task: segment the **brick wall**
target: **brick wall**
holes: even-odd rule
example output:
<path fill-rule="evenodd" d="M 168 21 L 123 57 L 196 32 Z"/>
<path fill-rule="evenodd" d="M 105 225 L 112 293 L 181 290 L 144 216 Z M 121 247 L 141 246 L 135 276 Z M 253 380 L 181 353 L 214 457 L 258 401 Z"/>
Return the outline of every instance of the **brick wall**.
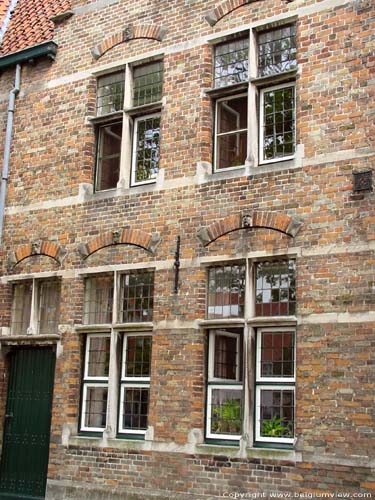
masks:
<path fill-rule="evenodd" d="M 87 2 L 72 1 L 73 16 L 56 26 L 57 59 L 23 66 L 21 92 L 17 97 L 1 259 L 0 326 L 9 327 L 12 278 L 56 275 L 62 284 L 47 491 L 47 499 L 79 499 L 83 491 L 91 498 L 161 499 L 224 498 L 230 494 L 284 492 L 307 493 L 338 492 L 375 494 L 374 472 L 375 404 L 374 346 L 375 220 L 373 191 L 354 198 L 352 171 L 374 166 L 371 73 L 374 63 L 371 36 L 374 29 L 373 5 L 363 0 L 340 3 L 333 0 L 254 1 L 235 9 L 211 27 L 203 17 L 221 3 L 216 0 Z M 207 368 L 207 332 L 198 324 L 205 316 L 208 261 L 219 262 L 231 258 L 254 258 L 288 254 L 297 259 L 297 320 L 296 445 L 293 451 L 210 445 L 203 443 Z M 211 174 L 213 103 L 205 91 L 212 86 L 212 43 L 216 38 L 263 23 L 298 15 L 297 141 L 301 149 L 301 161 L 292 166 L 217 175 Z M 144 441 L 78 435 L 85 332 L 81 330 L 84 293 L 84 276 L 90 271 L 142 265 L 155 267 L 155 298 L 149 429 Z M 164 181 L 145 188 L 124 189 L 106 193 L 92 193 L 95 158 L 95 131 L 89 120 L 95 113 L 96 71 L 108 71 L 109 66 L 146 57 L 164 51 L 164 77 L 160 165 Z M 197 233 L 225 218 L 255 211 L 274 213 L 303 223 L 296 237 L 264 227 L 236 230 L 204 247 Z M 117 45 L 95 60 L 90 50 L 128 25 L 161 25 L 167 31 L 163 40 L 137 39 Z M 32 255 L 9 266 L 9 255 L 36 241 L 52 242 L 67 251 L 59 261 L 44 255 Z M 161 239 L 154 250 L 131 245 L 98 245 L 110 241 L 112 232 L 127 228 Z M 0 133 L 4 136 L 8 93 L 13 84 L 14 72 L 11 68 L 0 75 Z M 1 340 L 0 423 L 4 416 L 7 385 L 6 354 L 10 341 Z M 178 294 L 174 294 L 176 237 L 181 235 L 181 262 Z"/>

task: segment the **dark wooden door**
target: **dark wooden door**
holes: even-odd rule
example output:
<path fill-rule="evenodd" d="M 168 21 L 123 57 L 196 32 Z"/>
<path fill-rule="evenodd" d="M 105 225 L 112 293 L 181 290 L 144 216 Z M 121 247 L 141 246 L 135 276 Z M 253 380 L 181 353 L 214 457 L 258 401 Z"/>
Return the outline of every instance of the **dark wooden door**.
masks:
<path fill-rule="evenodd" d="M 51 348 L 20 348 L 10 353 L 10 368 L 2 451 L 0 470 L 0 499 L 43 499 L 45 495 L 50 435 L 51 410 L 54 378 L 55 355 Z"/>

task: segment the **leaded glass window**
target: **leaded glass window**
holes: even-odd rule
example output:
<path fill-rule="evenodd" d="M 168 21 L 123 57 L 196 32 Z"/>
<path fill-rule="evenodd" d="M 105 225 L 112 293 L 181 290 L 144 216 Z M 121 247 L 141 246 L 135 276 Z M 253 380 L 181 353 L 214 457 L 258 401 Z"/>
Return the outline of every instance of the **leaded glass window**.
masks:
<path fill-rule="evenodd" d="M 154 272 L 135 272 L 125 274 L 121 277 L 120 304 L 120 322 L 125 323 L 152 321 L 153 313 L 154 287 Z"/>
<path fill-rule="evenodd" d="M 133 106 L 139 106 L 157 102 L 161 100 L 162 94 L 163 72 L 163 63 L 159 61 L 133 68 Z"/>
<path fill-rule="evenodd" d="M 258 66 L 259 76 L 266 76 L 276 74 L 295 69 L 297 65 L 296 56 L 296 40 L 295 24 L 284 26 L 264 32 L 258 34 Z"/>
<path fill-rule="evenodd" d="M 105 429 L 107 421 L 107 410 L 108 388 L 109 373 L 110 351 L 110 336 L 101 334 L 89 334 L 86 339 L 85 361 L 82 397 L 81 430 L 86 431 L 95 431 L 100 432 Z"/>
<path fill-rule="evenodd" d="M 259 390 L 259 394 L 258 401 L 260 406 L 259 409 L 259 434 L 260 440 L 279 439 L 280 441 L 293 439 L 294 433 L 294 389 L 287 388 L 271 387 L 268 388 L 264 387 Z"/>
<path fill-rule="evenodd" d="M 154 115 L 150 115 L 136 119 L 133 149 L 133 184 L 141 184 L 156 180 L 159 169 L 160 143 L 160 114 Z"/>
<path fill-rule="evenodd" d="M 259 316 L 279 316 L 294 315 L 296 307 L 295 260 L 284 260 L 278 261 L 259 262 L 256 266 L 256 314 Z"/>
<path fill-rule="evenodd" d="M 284 159 L 292 157 L 295 151 L 295 84 L 288 84 L 262 90 L 261 95 L 261 157 L 262 161 L 272 161 Z"/>
<path fill-rule="evenodd" d="M 208 269 L 207 319 L 204 323 L 208 331 L 208 351 L 206 421 L 206 437 L 209 441 L 226 440 L 234 443 L 253 429 L 255 443 L 270 443 L 279 447 L 292 446 L 294 442 L 294 426 L 296 343 L 295 315 L 296 303 L 296 271 L 294 259 L 283 258 L 278 260 L 260 261 L 245 258 L 244 263 L 216 266 Z"/>
<path fill-rule="evenodd" d="M 214 66 L 214 87 L 222 87 L 238 83 L 244 82 L 248 80 L 248 54 L 249 42 L 248 38 L 242 38 L 220 44 L 215 47 Z"/>
<path fill-rule="evenodd" d="M 152 339 L 151 335 L 137 334 L 126 334 L 124 340 L 120 396 L 119 433 L 142 434 L 147 430 L 149 399 Z"/>
<path fill-rule="evenodd" d="M 97 116 L 101 116 L 123 110 L 124 94 L 124 78 L 125 76 L 123 71 L 121 71 L 98 78 L 97 85 Z"/>
<path fill-rule="evenodd" d="M 244 313 L 244 298 L 245 276 L 245 265 L 229 265 L 209 268 L 208 285 L 208 300 L 207 319 L 238 317 L 243 317 Z"/>
<path fill-rule="evenodd" d="M 207 395 L 207 427 L 206 434 L 208 438 L 217 439 L 222 439 L 237 440 L 242 431 L 243 401 L 242 368 L 242 353 L 241 349 L 242 341 L 242 337 L 240 331 L 233 329 L 223 329 L 210 331 L 209 342 L 209 361 Z"/>
<path fill-rule="evenodd" d="M 292 443 L 294 436 L 294 418 L 295 368 L 295 330 L 287 327 L 259 328 L 257 335 L 257 356 L 256 379 L 256 440 L 263 442 L 269 442 Z"/>

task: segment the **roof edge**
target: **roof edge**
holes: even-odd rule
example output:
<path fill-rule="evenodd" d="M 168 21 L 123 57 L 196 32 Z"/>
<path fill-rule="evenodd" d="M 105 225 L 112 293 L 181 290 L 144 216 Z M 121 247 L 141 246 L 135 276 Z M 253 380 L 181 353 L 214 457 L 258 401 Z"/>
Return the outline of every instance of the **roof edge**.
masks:
<path fill-rule="evenodd" d="M 10 53 L 0 57 L 0 70 L 4 69 L 11 66 L 37 58 L 44 57 L 49 57 L 54 60 L 57 52 L 57 43 L 51 40 L 14 52 Z"/>

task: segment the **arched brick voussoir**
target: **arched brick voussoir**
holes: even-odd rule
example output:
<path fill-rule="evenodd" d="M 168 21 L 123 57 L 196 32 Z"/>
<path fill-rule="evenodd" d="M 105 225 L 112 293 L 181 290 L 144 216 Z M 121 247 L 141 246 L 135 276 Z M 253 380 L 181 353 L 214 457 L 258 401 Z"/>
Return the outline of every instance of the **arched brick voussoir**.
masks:
<path fill-rule="evenodd" d="M 98 59 L 102 56 L 109 50 L 118 45 L 129 41 L 135 39 L 145 38 L 160 41 L 164 39 L 167 30 L 162 25 L 150 25 L 144 24 L 135 26 L 131 25 L 124 28 L 123 30 L 105 38 L 98 44 L 91 49 L 92 54 L 94 59 Z"/>
<path fill-rule="evenodd" d="M 61 265 L 67 253 L 66 249 L 56 242 L 45 240 L 37 240 L 32 242 L 19 246 L 16 250 L 8 254 L 8 268 L 9 270 L 16 266 L 19 263 L 27 258 L 39 255 L 43 255 L 51 258 Z"/>
<path fill-rule="evenodd" d="M 80 245 L 78 250 L 83 259 L 85 259 L 94 253 L 101 249 L 109 246 L 121 244 L 137 246 L 151 253 L 154 253 L 156 248 L 160 241 L 159 235 L 147 233 L 141 230 L 126 227 L 121 229 L 110 232 L 104 233 L 92 239 L 88 242 Z"/>
<path fill-rule="evenodd" d="M 207 246 L 222 236 L 234 231 L 242 229 L 255 228 L 266 228 L 281 232 L 291 237 L 295 237 L 303 224 L 302 222 L 288 215 L 279 212 L 263 211 L 254 211 L 252 212 L 246 212 L 230 215 L 213 223 L 206 227 L 200 229 L 197 234 L 198 238 L 204 246 Z"/>
<path fill-rule="evenodd" d="M 217 3 L 217 6 L 212 10 L 207 13 L 204 17 L 207 22 L 212 26 L 213 26 L 220 20 L 225 16 L 236 9 L 243 6 L 259 0 L 224 0 Z M 288 3 L 294 0 L 283 0 Z"/>

